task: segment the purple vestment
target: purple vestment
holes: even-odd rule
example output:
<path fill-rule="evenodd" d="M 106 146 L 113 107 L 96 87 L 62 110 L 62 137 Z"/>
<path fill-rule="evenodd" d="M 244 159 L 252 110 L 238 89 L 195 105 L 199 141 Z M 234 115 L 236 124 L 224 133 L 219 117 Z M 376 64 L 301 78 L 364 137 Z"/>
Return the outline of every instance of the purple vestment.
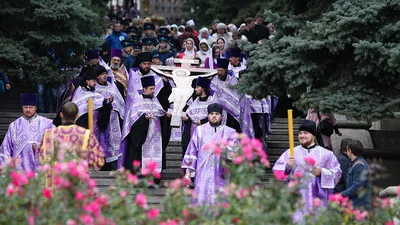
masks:
<path fill-rule="evenodd" d="M 149 120 L 149 124 L 147 136 L 145 142 L 142 146 L 142 168 L 146 167 L 145 163 L 147 159 L 158 163 L 158 171 L 161 172 L 162 160 L 162 142 L 161 131 L 160 118 L 166 113 L 163 109 L 158 100 L 154 97 L 151 99 L 145 98 L 141 95 L 131 95 L 132 97 L 131 101 L 126 105 L 126 111 L 122 130 L 122 134 L 121 141 L 122 139 L 121 147 L 122 157 L 119 158 L 119 166 L 123 165 L 126 156 L 127 144 L 127 137 L 131 130 L 132 125 L 144 114 L 151 115 L 151 114 L 155 117 Z"/>
<path fill-rule="evenodd" d="M 7 132 L 0 149 L 0 165 L 5 165 L 6 160 L 11 157 L 15 159 L 19 157 L 22 161 L 20 165 L 17 165 L 17 168 L 26 171 L 35 171 L 36 167 L 39 163 L 34 147 L 33 148 L 34 143 L 38 149 L 42 140 L 45 130 L 54 127 L 51 120 L 36 114 L 33 118 L 27 119 L 23 116 L 19 118 L 10 124 Z"/>
<path fill-rule="evenodd" d="M 240 118 L 240 122 L 242 130 L 242 132 L 246 134 L 248 137 L 253 138 L 255 137 L 255 133 L 254 128 L 251 117 L 251 114 L 255 113 L 260 114 L 268 114 L 268 115 L 265 121 L 265 127 L 269 130 L 267 131 L 271 131 L 270 121 L 269 117 L 272 113 L 271 101 L 271 97 L 269 96 L 260 100 L 254 99 L 250 95 L 246 95 L 241 99 L 240 106 L 240 112 L 241 110 Z M 260 120 L 259 122 L 260 126 L 262 124 Z"/>
<path fill-rule="evenodd" d="M 218 99 L 217 98 L 216 100 L 214 96 L 209 96 L 207 100 L 205 101 L 200 101 L 200 98 L 198 97 L 193 101 L 191 101 L 189 106 L 186 111 L 186 113 L 190 118 L 193 122 L 192 122 L 190 134 L 193 134 L 194 130 L 199 126 L 194 123 L 195 121 L 199 121 L 208 117 L 208 113 L 207 108 L 209 104 L 216 103 L 220 103 Z M 227 113 L 224 109 L 223 111 L 222 118 L 222 124 L 225 125 L 226 123 Z"/>
<path fill-rule="evenodd" d="M 95 135 L 99 141 L 105 153 L 106 162 L 112 162 L 118 159 L 121 155 L 120 147 L 121 139 L 121 128 L 120 119 L 122 120 L 125 115 L 125 102 L 119 91 L 114 83 L 107 82 L 107 85 L 96 85 L 96 89 L 95 92 L 101 94 L 106 100 L 111 96 L 115 97 L 112 103 L 113 108 L 111 112 L 108 126 L 105 131 L 101 131 L 98 129 L 94 130 Z"/>
<path fill-rule="evenodd" d="M 238 81 L 234 76 L 227 75 L 227 77 L 225 81 L 222 80 L 218 78 L 218 76 L 213 77 L 213 78 L 210 85 L 210 89 L 214 92 L 214 96 L 218 99 L 218 103 L 222 104 L 223 109 L 227 111 L 228 113 L 232 115 L 232 117 L 238 121 L 239 121 L 240 117 L 240 96 L 235 89 L 234 90 L 231 86 L 235 85 L 239 82 Z"/>
<path fill-rule="evenodd" d="M 300 191 L 302 196 L 302 200 L 304 204 L 304 208 L 297 211 L 294 215 L 294 220 L 298 222 L 303 220 L 303 217 L 311 212 L 313 206 L 312 202 L 313 198 L 320 198 L 324 205 L 327 203 L 328 197 L 332 193 L 335 186 L 340 179 L 341 173 L 340 165 L 335 156 L 332 152 L 320 146 L 317 146 L 309 150 L 301 146 L 297 146 L 294 148 L 295 166 L 291 171 L 287 166 L 287 160 L 289 156 L 289 150 L 286 150 L 279 158 L 276 162 L 273 168 L 273 171 L 283 171 L 287 174 L 298 172 L 302 172 L 306 176 L 310 176 L 310 179 L 305 178 L 302 184 L 304 185 Z M 312 157 L 316 162 L 315 166 L 321 168 L 321 175 L 317 178 L 311 173 L 312 167 L 303 160 L 307 157 Z"/>
<path fill-rule="evenodd" d="M 193 177 L 195 171 L 195 191 L 198 197 L 192 201 L 195 203 L 206 204 L 215 204 L 216 192 L 219 187 L 225 186 L 226 182 L 223 176 L 223 169 L 220 163 L 220 155 L 215 155 L 211 149 L 204 149 L 205 144 L 215 141 L 220 141 L 222 138 L 227 139 L 231 138 L 235 132 L 235 130 L 222 124 L 216 128 L 207 123 L 197 127 L 193 134 L 182 163 L 181 167 L 189 170 Z"/>

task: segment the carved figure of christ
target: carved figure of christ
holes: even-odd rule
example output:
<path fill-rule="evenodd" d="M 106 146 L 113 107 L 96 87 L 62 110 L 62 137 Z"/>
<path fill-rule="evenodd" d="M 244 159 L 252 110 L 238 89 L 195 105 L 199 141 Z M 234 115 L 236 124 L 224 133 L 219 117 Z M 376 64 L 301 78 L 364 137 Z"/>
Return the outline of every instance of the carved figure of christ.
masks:
<path fill-rule="evenodd" d="M 192 95 L 194 90 L 191 85 L 193 80 L 199 77 L 207 77 L 215 75 L 218 72 L 214 72 L 201 75 L 194 76 L 190 76 L 190 71 L 182 68 L 176 69 L 172 71 L 172 74 L 167 74 L 156 68 L 150 68 L 156 73 L 163 76 L 173 79 L 174 83 L 175 83 L 176 87 L 172 89 L 172 92 L 168 99 L 170 103 L 174 101 L 174 108 L 172 114 L 174 116 L 182 116 L 182 111 L 185 106 L 187 101 Z"/>

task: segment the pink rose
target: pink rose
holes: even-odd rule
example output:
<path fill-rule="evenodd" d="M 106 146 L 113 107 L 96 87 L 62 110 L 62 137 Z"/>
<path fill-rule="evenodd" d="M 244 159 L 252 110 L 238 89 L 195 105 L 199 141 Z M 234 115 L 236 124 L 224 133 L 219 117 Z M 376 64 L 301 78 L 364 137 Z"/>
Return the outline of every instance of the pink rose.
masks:
<path fill-rule="evenodd" d="M 147 168 L 151 171 L 155 171 L 157 169 L 158 165 L 158 163 L 150 160 L 147 160 L 146 163 L 146 168 Z"/>
<path fill-rule="evenodd" d="M 139 168 L 141 164 L 141 161 L 135 160 L 133 162 L 133 167 L 135 168 Z"/>
<path fill-rule="evenodd" d="M 31 225 L 35 225 L 35 217 L 33 216 L 29 216 L 28 219 L 28 224 Z"/>
<path fill-rule="evenodd" d="M 302 178 L 303 177 L 303 173 L 301 171 L 297 171 L 293 174 L 294 176 L 294 177 L 298 178 Z"/>
<path fill-rule="evenodd" d="M 93 217 L 88 214 L 82 214 L 81 216 L 80 214 L 80 219 L 83 224 L 89 225 L 94 223 L 94 221 Z"/>
<path fill-rule="evenodd" d="M 275 177 L 279 180 L 284 181 L 282 180 L 286 180 L 287 176 L 284 172 L 285 171 L 277 170 L 273 172 Z"/>
<path fill-rule="evenodd" d="M 16 187 L 12 184 L 11 183 L 9 184 L 8 185 L 6 189 L 6 195 L 8 196 L 12 196 L 15 192 L 16 194 L 17 190 Z"/>
<path fill-rule="evenodd" d="M 84 199 L 85 195 L 81 192 L 77 191 L 76 193 L 75 191 L 75 199 L 78 201 L 82 201 Z"/>
<path fill-rule="evenodd" d="M 78 222 L 72 219 L 68 219 L 66 223 L 66 225 L 78 225 Z"/>
<path fill-rule="evenodd" d="M 384 224 L 386 225 L 395 225 L 394 221 L 389 221 Z"/>
<path fill-rule="evenodd" d="M 182 212 L 182 214 L 185 218 L 186 217 L 189 215 L 189 211 L 186 209 L 185 208 Z"/>
<path fill-rule="evenodd" d="M 101 213 L 100 209 L 101 211 L 99 204 L 96 202 L 92 202 L 88 204 L 84 204 L 83 206 L 83 210 L 87 212 L 91 213 L 95 215 L 99 215 Z"/>
<path fill-rule="evenodd" d="M 314 166 L 316 163 L 315 159 L 311 157 L 305 157 L 304 159 L 306 163 L 312 166 Z"/>
<path fill-rule="evenodd" d="M 120 192 L 120 196 L 123 198 L 124 198 L 128 195 L 128 191 L 124 190 Z"/>
<path fill-rule="evenodd" d="M 50 189 L 46 188 L 43 190 L 43 196 L 48 199 L 51 199 L 52 198 L 52 194 Z"/>
<path fill-rule="evenodd" d="M 173 190 L 177 191 L 182 185 L 183 181 L 180 179 L 177 179 L 173 180 L 173 181 L 169 183 L 169 187 Z"/>
<path fill-rule="evenodd" d="M 313 198 L 312 200 L 313 206 L 317 208 L 321 206 L 322 204 L 322 202 L 320 198 Z"/>
<path fill-rule="evenodd" d="M 233 160 L 234 165 L 235 164 L 241 164 L 243 161 L 245 159 L 241 156 L 239 156 L 237 157 Z"/>
<path fill-rule="evenodd" d="M 146 214 L 148 219 L 150 220 L 154 220 L 158 218 L 159 214 L 159 209 L 155 208 L 148 210 Z"/>
<path fill-rule="evenodd" d="M 139 183 L 139 180 L 137 176 L 133 174 L 129 173 L 127 176 L 127 179 L 129 183 L 136 185 Z"/>
<path fill-rule="evenodd" d="M 108 203 L 108 197 L 105 195 L 101 195 L 97 197 L 96 202 L 101 206 L 106 206 Z"/>
<path fill-rule="evenodd" d="M 143 208 L 147 203 L 147 199 L 145 195 L 146 194 L 140 193 L 138 195 L 137 193 L 136 199 L 137 200 L 135 200 L 138 205 Z"/>

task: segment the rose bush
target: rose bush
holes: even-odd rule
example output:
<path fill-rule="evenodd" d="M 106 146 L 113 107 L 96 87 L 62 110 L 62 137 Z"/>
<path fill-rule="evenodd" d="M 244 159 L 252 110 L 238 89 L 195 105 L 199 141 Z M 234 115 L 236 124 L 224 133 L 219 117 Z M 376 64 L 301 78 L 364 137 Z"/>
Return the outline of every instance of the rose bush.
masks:
<path fill-rule="evenodd" d="M 17 171 L 15 166 L 18 160 L 9 160 L 6 167 L 0 167 L 0 224 L 65 224 L 69 225 L 143 224 L 178 225 L 185 224 L 293 224 L 292 217 L 294 212 L 302 207 L 299 191 L 302 187 L 302 181 L 310 177 L 300 173 L 291 174 L 289 183 L 279 182 L 288 176 L 282 173 L 274 173 L 275 177 L 265 183 L 265 176 L 269 161 L 261 143 L 257 140 L 248 138 L 242 135 L 237 135 L 231 140 L 222 140 L 218 143 L 211 143 L 207 148 L 217 149 L 213 154 L 220 154 L 225 177 L 228 181 L 226 186 L 219 189 L 216 205 L 192 205 L 191 200 L 197 196 L 192 189 L 188 188 L 190 181 L 183 179 L 177 179 L 165 184 L 166 191 L 161 208 L 150 207 L 147 194 L 150 187 L 159 188 L 153 181 L 160 177 L 156 162 L 146 161 L 146 168 L 141 168 L 140 162 L 133 162 L 135 173 L 133 174 L 123 169 L 115 173 L 117 184 L 100 193 L 95 181 L 91 179 L 87 162 L 78 160 L 78 156 L 72 153 L 64 154 L 69 148 L 63 145 L 57 145 L 57 157 L 40 166 L 36 172 Z M 388 199 L 375 198 L 370 212 L 354 209 L 348 199 L 338 195 L 331 195 L 327 206 L 323 208 L 321 199 L 313 199 L 315 210 L 312 214 L 305 217 L 305 224 L 394 224 L 395 217 L 399 217 L 399 204 Z M 306 162 L 311 165 L 315 164 L 315 160 L 307 157 Z"/>

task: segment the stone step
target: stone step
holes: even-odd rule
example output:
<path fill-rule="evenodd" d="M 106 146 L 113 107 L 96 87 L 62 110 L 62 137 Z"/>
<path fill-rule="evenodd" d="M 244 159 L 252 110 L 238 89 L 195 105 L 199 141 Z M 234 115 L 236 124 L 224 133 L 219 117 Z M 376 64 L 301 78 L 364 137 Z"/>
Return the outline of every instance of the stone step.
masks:
<path fill-rule="evenodd" d="M 286 118 L 274 118 L 272 121 L 272 123 L 283 123 L 287 124 L 288 123 L 288 119 Z M 302 124 L 304 120 L 304 119 L 299 118 L 295 118 L 294 120 L 293 118 L 293 124 Z"/>
<path fill-rule="evenodd" d="M 168 145 L 168 148 L 167 146 L 166 151 L 167 155 L 168 153 L 173 154 L 182 154 L 182 150 L 181 146 L 172 146 Z"/>
<path fill-rule="evenodd" d="M 267 141 L 268 148 L 273 148 L 284 149 L 288 149 L 289 147 L 289 142 L 288 140 L 286 141 Z M 294 142 L 294 146 L 299 145 L 299 142 L 295 140 Z"/>
<path fill-rule="evenodd" d="M 272 129 L 275 129 L 288 130 L 288 124 L 280 123 L 272 123 L 271 126 Z M 294 130 L 298 130 L 301 125 L 302 124 L 293 124 L 293 128 Z"/>

